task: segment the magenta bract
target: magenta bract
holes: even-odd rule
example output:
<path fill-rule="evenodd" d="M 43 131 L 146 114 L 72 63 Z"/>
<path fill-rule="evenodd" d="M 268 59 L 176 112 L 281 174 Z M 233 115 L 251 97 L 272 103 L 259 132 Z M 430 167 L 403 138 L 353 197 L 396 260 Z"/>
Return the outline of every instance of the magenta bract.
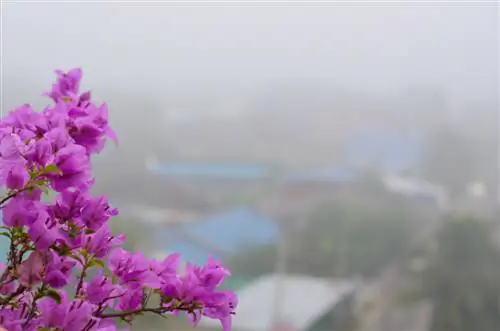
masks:
<path fill-rule="evenodd" d="M 117 141 L 114 132 L 109 126 L 107 105 L 94 105 L 89 92 L 79 93 L 82 69 L 74 69 L 67 72 L 57 71 L 57 81 L 47 94 L 55 103 L 38 113 L 30 105 L 23 105 L 7 114 L 0 122 L 0 186 L 8 192 L 0 198 L 3 219 L 2 234 L 10 238 L 11 246 L 6 265 L 0 269 L 0 330 L 17 331 L 51 330 L 56 331 L 116 331 L 115 321 L 121 320 L 132 323 L 135 317 L 146 313 L 172 315 L 183 313 L 195 324 L 203 317 L 219 319 L 224 330 L 229 330 L 237 302 L 235 293 L 218 290 L 229 271 L 215 260 L 210 260 L 203 266 L 188 265 L 179 272 L 180 256 L 174 253 L 162 261 L 148 259 L 143 254 L 128 252 L 120 248 L 124 241 L 124 235 L 112 235 L 108 223 L 118 212 L 105 197 L 94 197 L 88 192 L 92 185 L 91 156 L 101 152 L 108 138 Z M 57 194 L 53 202 L 45 203 L 42 197 L 54 190 Z M 157 296 L 159 304 L 152 306 L 148 299 Z"/>

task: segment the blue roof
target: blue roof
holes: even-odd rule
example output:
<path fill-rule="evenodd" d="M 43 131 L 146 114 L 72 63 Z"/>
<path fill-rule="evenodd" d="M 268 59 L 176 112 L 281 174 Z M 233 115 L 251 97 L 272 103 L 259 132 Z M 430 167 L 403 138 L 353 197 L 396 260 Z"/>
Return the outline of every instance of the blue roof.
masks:
<path fill-rule="evenodd" d="M 419 162 L 423 152 L 423 141 L 421 137 L 394 133 L 382 132 L 366 132 L 356 136 L 347 145 L 346 157 L 349 164 L 358 167 L 367 167 L 376 166 L 395 171 L 405 170 L 415 165 Z"/>
<path fill-rule="evenodd" d="M 176 252 L 181 254 L 183 261 L 199 265 L 205 264 L 210 256 L 211 256 L 219 260 L 221 259 L 221 257 L 193 244 L 180 240 L 171 240 L 166 250 L 170 252 Z"/>
<path fill-rule="evenodd" d="M 187 223 L 183 226 L 185 231 L 189 232 L 192 236 L 201 238 L 212 243 L 222 250 L 229 252 L 233 252 L 242 247 L 250 245 L 256 246 L 274 243 L 277 239 L 279 234 L 276 223 L 257 212 L 245 209 L 238 209 L 203 220 Z"/>
<path fill-rule="evenodd" d="M 186 164 L 172 163 L 170 164 L 162 164 L 151 167 L 151 171 L 164 176 L 175 177 L 200 177 L 222 179 L 248 179 L 252 180 L 269 178 L 273 173 L 269 167 L 261 165 L 250 165 L 228 164 Z"/>
<path fill-rule="evenodd" d="M 274 243 L 278 239 L 279 233 L 276 223 L 257 212 L 251 210 L 239 209 L 217 215 L 204 220 L 200 220 L 187 223 L 180 225 L 183 232 L 188 234 L 190 237 L 184 236 L 174 228 L 167 229 L 158 233 L 158 239 L 166 244 L 165 250 L 172 251 L 176 251 L 193 259 L 200 259 L 205 260 L 210 254 L 217 258 L 212 252 L 207 252 L 207 248 L 201 248 L 205 242 L 216 249 L 221 252 L 226 252 L 229 256 L 241 249 L 251 246 L 261 246 Z M 195 241 L 199 237 L 199 243 Z"/>

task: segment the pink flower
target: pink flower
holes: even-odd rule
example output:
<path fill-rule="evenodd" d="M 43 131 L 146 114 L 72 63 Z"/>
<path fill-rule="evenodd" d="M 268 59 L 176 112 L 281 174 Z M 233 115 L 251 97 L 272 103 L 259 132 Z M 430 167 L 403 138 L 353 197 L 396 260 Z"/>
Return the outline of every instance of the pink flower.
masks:
<path fill-rule="evenodd" d="M 31 287 L 39 284 L 42 282 L 44 271 L 44 257 L 42 253 L 36 251 L 31 253 L 27 259 L 19 266 L 17 271 L 18 279 L 20 284 L 26 287 Z"/>
<path fill-rule="evenodd" d="M 92 177 L 91 157 L 101 151 L 108 139 L 117 140 L 108 122 L 108 107 L 104 104 L 97 106 L 92 100 L 90 92 L 79 94 L 82 70 L 74 69 L 68 72 L 57 71 L 57 81 L 47 94 L 55 103 L 38 113 L 29 104 L 17 108 L 0 121 L 0 189 L 6 189 L 8 196 L 1 204 L 5 234 L 11 241 L 8 264 L 0 267 L 0 330 L 19 331 L 59 330 L 64 331 L 117 331 L 116 320 L 133 321 L 135 316 L 146 313 L 150 309 L 161 315 L 177 315 L 181 312 L 189 311 L 188 317 L 195 326 L 202 317 L 220 319 L 224 330 L 228 330 L 237 302 L 234 293 L 217 290 L 230 272 L 218 262 L 211 259 L 203 266 L 187 265 L 183 272 L 179 272 L 181 258 L 179 254 L 170 255 L 162 261 L 148 259 L 140 252 L 128 252 L 120 248 L 126 238 L 122 235 L 112 235 L 108 221 L 118 214 L 105 197 L 93 197 L 91 191 L 94 181 Z M 146 307 L 150 295 L 159 295 L 161 300 L 154 308 Z M 41 198 L 49 190 L 55 191 L 56 197 L 49 203 Z"/>

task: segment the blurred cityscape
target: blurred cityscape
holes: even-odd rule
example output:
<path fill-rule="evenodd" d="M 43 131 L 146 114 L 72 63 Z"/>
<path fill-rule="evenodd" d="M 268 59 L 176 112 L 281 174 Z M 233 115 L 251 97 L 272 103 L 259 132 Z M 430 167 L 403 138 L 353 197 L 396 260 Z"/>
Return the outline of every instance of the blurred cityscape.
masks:
<path fill-rule="evenodd" d="M 233 323 L 233 331 L 500 331 L 500 207 L 498 86 L 498 7 L 497 3 L 444 1 L 358 4 L 276 4 L 223 4 L 210 1 L 188 5 L 122 1 L 118 3 L 2 3 L 2 110 L 6 111 L 28 101 L 41 108 L 45 103 L 36 97 L 51 83 L 52 70 L 83 66 L 85 87 L 109 105 L 111 122 L 119 137 L 118 146 L 110 145 L 95 159 L 96 193 L 108 196 L 121 213 L 112 223 L 115 231 L 127 234 L 127 249 L 144 251 L 148 256 L 162 258 L 173 252 L 180 252 L 186 262 L 202 263 L 211 256 L 222 261 L 233 273 L 224 286 L 237 292 L 240 301 Z M 133 330 L 191 330 L 183 318 L 140 317 Z M 198 331 L 220 331 L 220 324 L 202 320 Z"/>
<path fill-rule="evenodd" d="M 276 102 L 263 102 L 264 114 L 223 121 L 219 118 L 179 125 L 165 120 L 164 131 L 151 126 L 146 135 L 136 139 L 149 142 L 144 150 L 111 149 L 96 162 L 97 190 L 110 196 L 122 211 L 114 226 L 127 234 L 131 249 L 140 249 L 159 259 L 172 252 L 180 252 L 186 262 L 203 263 L 210 255 L 221 260 L 234 271 L 226 286 L 239 294 L 239 308 L 234 320 L 234 330 L 250 331 L 276 330 L 353 331 L 494 331 L 500 323 L 499 250 L 492 244 L 499 239 L 496 140 L 487 130 L 476 131 L 467 117 L 452 122 L 449 118 L 436 116 L 422 125 L 411 114 L 411 107 L 432 113 L 446 106 L 440 98 L 420 94 L 403 102 L 385 100 L 386 111 L 376 111 L 377 104 L 360 96 L 342 104 L 343 111 L 332 113 L 313 109 L 317 94 L 308 99 L 303 90 L 288 96 L 302 99 L 308 111 L 292 111 Z M 161 328 L 163 321 L 149 318 L 138 329 Z M 340 108 L 334 100 L 320 102 L 323 109 Z M 215 330 L 221 326 L 207 321 L 200 324 L 201 329 Z M 190 328 L 169 320 L 169 328 Z M 133 133 L 120 134 L 132 140 Z M 477 112 L 473 121 L 480 126 Z M 138 156 L 133 162 L 129 153 Z"/>

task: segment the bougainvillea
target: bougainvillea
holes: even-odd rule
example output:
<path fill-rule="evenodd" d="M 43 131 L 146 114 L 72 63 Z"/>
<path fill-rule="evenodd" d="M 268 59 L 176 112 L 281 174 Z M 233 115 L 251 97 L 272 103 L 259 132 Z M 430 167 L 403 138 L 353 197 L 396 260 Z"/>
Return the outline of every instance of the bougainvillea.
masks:
<path fill-rule="evenodd" d="M 117 330 L 117 321 L 133 322 L 135 317 L 142 314 L 176 315 L 183 312 L 194 325 L 203 317 L 219 319 L 224 329 L 229 330 L 237 299 L 233 293 L 217 289 L 230 272 L 215 260 L 210 260 L 204 266 L 180 265 L 180 255 L 173 254 L 160 261 L 149 259 L 139 252 L 131 253 L 119 247 L 125 240 L 124 235 L 112 235 L 107 221 L 118 214 L 105 197 L 93 197 L 90 192 L 93 182 L 91 163 L 91 156 L 100 152 L 108 139 L 117 140 L 108 123 L 108 110 L 106 104 L 97 105 L 92 101 L 90 92 L 79 94 L 82 70 L 74 69 L 66 73 L 57 70 L 57 81 L 46 95 L 54 101 L 50 106 L 38 112 L 29 105 L 23 105 L 8 113 L 0 122 L 0 187 L 6 190 L 0 198 L 0 206 L 3 218 L 2 235 L 10 238 L 10 251 L 0 273 L 0 330 L 106 331 Z M 153 297 L 157 298 L 155 307 L 149 299 Z M 53 191 L 56 197 L 43 198 Z"/>

